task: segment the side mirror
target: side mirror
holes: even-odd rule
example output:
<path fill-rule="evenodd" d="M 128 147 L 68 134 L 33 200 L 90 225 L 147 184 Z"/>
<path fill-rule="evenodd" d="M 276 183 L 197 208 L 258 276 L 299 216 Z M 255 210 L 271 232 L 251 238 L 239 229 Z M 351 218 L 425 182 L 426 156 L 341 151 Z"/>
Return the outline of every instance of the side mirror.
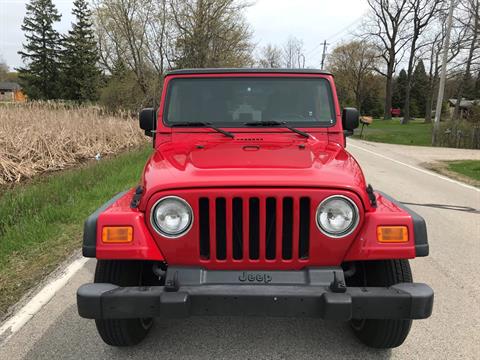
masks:
<path fill-rule="evenodd" d="M 353 135 L 353 130 L 359 127 L 359 113 L 357 109 L 353 108 L 345 108 L 343 109 L 342 118 L 342 122 L 343 128 L 347 135 Z"/>
<path fill-rule="evenodd" d="M 153 137 L 153 132 L 156 128 L 156 113 L 155 109 L 151 108 L 144 108 L 146 109 L 142 109 L 139 115 L 139 122 L 140 128 L 144 130 L 145 131 L 145 135 Z"/>

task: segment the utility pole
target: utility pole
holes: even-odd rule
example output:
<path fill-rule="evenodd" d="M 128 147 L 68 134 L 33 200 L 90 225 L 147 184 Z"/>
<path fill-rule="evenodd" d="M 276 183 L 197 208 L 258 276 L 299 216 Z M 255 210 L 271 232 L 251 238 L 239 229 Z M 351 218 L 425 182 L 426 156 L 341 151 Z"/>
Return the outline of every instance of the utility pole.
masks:
<path fill-rule="evenodd" d="M 324 65 L 326 54 L 327 45 L 330 45 L 326 43 L 326 39 L 323 44 L 323 50 L 321 64 L 321 70 L 325 69 L 324 68 Z"/>
<path fill-rule="evenodd" d="M 447 22 L 447 25 L 445 41 L 443 49 L 442 65 L 440 79 L 436 108 L 432 138 L 432 145 L 434 145 L 436 141 L 439 128 L 443 102 L 444 93 L 446 76 L 446 69 L 448 57 L 448 52 L 450 44 L 450 38 L 452 25 L 453 11 L 455 3 L 455 0 L 451 0 L 450 5 Z"/>

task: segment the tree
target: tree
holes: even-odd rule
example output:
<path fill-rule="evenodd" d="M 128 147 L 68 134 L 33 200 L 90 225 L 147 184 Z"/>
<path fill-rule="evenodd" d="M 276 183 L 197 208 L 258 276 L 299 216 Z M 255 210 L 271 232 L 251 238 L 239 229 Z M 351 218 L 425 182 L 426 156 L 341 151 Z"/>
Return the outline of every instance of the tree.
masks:
<path fill-rule="evenodd" d="M 86 0 L 75 0 L 73 6 L 72 14 L 75 16 L 76 22 L 72 24 L 72 28 L 68 33 L 63 42 L 64 47 L 62 52 L 61 60 L 63 73 L 62 76 L 63 82 L 62 87 L 63 93 L 66 99 L 82 102 L 90 100 L 94 100 L 98 98 L 97 90 L 100 73 L 97 67 L 98 57 L 97 47 L 91 18 L 92 14 L 89 8 Z"/>
<path fill-rule="evenodd" d="M 283 54 L 284 64 L 286 68 L 305 68 L 305 57 L 303 53 L 303 43 L 301 40 L 291 36 L 288 39 L 283 48 Z"/>
<path fill-rule="evenodd" d="M 412 75 L 412 78 L 410 88 L 411 89 L 410 94 L 412 99 L 410 104 L 411 108 L 411 112 L 412 116 L 425 117 L 427 101 L 429 86 L 429 80 L 422 60 L 419 61 Z M 409 87 L 407 82 L 407 91 L 405 95 L 405 103 L 408 98 L 408 91 Z"/>
<path fill-rule="evenodd" d="M 58 98 L 59 70 L 58 61 L 60 45 L 60 36 L 57 31 L 52 27 L 54 23 L 60 21 L 61 17 L 51 0 L 32 0 L 26 7 L 26 14 L 21 29 L 25 32 L 26 41 L 23 45 L 24 50 L 19 52 L 26 66 L 18 69 L 20 78 L 25 92 L 31 99 L 53 99 Z"/>
<path fill-rule="evenodd" d="M 406 91 L 408 84 L 407 73 L 403 68 L 396 79 L 394 79 L 394 83 L 392 99 L 392 107 L 401 109 L 403 114 L 404 104 L 405 106 Z"/>
<path fill-rule="evenodd" d="M 95 0 L 94 16 L 95 22 L 95 30 L 98 42 L 100 65 L 106 72 L 112 74 L 113 68 L 120 60 L 134 75 L 130 78 L 136 82 L 140 91 L 144 98 L 143 105 L 152 104 L 160 87 L 164 71 L 171 66 L 168 59 L 170 49 L 171 31 L 171 25 L 169 9 L 167 0 Z"/>
<path fill-rule="evenodd" d="M 392 95 L 392 83 L 397 64 L 398 64 L 403 56 L 402 53 L 408 42 L 409 37 L 407 29 L 408 25 L 406 20 L 411 11 L 408 0 L 367 0 L 371 13 L 366 25 L 366 36 L 377 45 L 386 66 L 385 70 L 378 69 L 376 70 L 386 78 L 385 93 L 384 118 L 391 119 Z"/>
<path fill-rule="evenodd" d="M 333 50 L 329 57 L 328 68 L 335 74 L 337 87 L 340 88 L 340 93 L 345 100 L 351 97 L 357 109 L 361 112 L 365 101 L 369 95 L 369 83 L 367 79 L 373 73 L 378 57 L 374 47 L 370 44 L 363 41 L 353 41 L 338 46 Z"/>
<path fill-rule="evenodd" d="M 362 113 L 371 116 L 378 118 L 383 115 L 384 84 L 385 80 L 383 76 L 373 73 L 371 73 L 366 76 L 365 80 L 366 86 L 366 95 L 362 103 Z"/>
<path fill-rule="evenodd" d="M 7 79 L 8 73 L 9 68 L 8 68 L 7 64 L 3 61 L 1 57 L 0 58 L 0 81 L 4 81 Z"/>
<path fill-rule="evenodd" d="M 250 5 L 245 2 L 236 0 L 171 0 L 170 5 L 174 30 L 174 65 L 178 68 L 232 67 L 241 67 L 252 65 L 253 61 L 251 55 L 253 48 L 251 41 L 251 32 L 243 14 L 245 9 Z"/>
<path fill-rule="evenodd" d="M 474 92 L 472 98 L 476 99 L 480 99 L 480 71 L 478 71 L 477 76 L 475 82 L 474 88 Z"/>
<path fill-rule="evenodd" d="M 262 68 L 282 68 L 282 49 L 275 45 L 267 44 L 266 46 L 262 47 L 260 52 L 260 56 L 258 60 L 258 65 Z"/>
<path fill-rule="evenodd" d="M 409 0 L 409 4 L 412 16 L 410 22 L 412 25 L 412 33 L 410 41 L 410 49 L 407 73 L 407 85 L 405 97 L 404 114 L 401 123 L 406 124 L 410 119 L 410 99 L 412 83 L 412 77 L 414 69 L 416 56 L 418 50 L 420 46 L 419 43 L 419 38 L 425 30 L 434 16 L 438 13 L 439 8 L 443 1 L 444 0 Z"/>

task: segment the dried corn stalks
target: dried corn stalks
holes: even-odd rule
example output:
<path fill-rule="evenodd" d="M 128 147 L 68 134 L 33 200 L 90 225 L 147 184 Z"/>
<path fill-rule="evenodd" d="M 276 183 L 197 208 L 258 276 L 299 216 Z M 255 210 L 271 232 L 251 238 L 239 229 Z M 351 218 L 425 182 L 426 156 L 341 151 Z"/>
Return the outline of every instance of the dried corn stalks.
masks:
<path fill-rule="evenodd" d="M 46 103 L 32 102 L 24 104 L 0 104 L 0 184 L 19 181 L 44 172 L 63 169 L 84 160 L 94 158 L 97 153 L 103 155 L 117 153 L 128 148 L 145 143 L 146 139 L 138 127 L 136 120 L 126 113 L 116 116 L 105 114 L 101 108 L 95 107 L 78 107 L 54 103 Z"/>

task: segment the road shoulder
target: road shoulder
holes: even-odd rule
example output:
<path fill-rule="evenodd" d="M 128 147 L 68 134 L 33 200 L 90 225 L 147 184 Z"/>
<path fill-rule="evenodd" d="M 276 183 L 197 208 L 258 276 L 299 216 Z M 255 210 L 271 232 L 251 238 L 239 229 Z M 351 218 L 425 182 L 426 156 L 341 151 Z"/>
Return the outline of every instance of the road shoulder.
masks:
<path fill-rule="evenodd" d="M 54 293 L 49 301 L 46 302 L 28 321 L 28 326 L 24 326 L 20 329 L 11 337 L 2 341 L 0 338 L 0 359 L 8 359 L 10 360 L 23 359 L 28 352 L 34 347 L 36 343 L 44 334 L 47 329 L 53 325 L 62 315 L 66 308 L 76 305 L 76 297 L 71 295 L 76 293 L 76 289 L 82 284 L 91 281 L 95 263 L 95 260 L 89 260 L 85 265 L 78 269 L 67 282 Z M 60 267 L 45 282 L 46 286 L 60 276 L 68 265 L 66 264 Z M 30 297 L 23 299 L 24 305 L 32 298 L 30 293 Z M 44 285 L 41 289 L 45 289 Z"/>

